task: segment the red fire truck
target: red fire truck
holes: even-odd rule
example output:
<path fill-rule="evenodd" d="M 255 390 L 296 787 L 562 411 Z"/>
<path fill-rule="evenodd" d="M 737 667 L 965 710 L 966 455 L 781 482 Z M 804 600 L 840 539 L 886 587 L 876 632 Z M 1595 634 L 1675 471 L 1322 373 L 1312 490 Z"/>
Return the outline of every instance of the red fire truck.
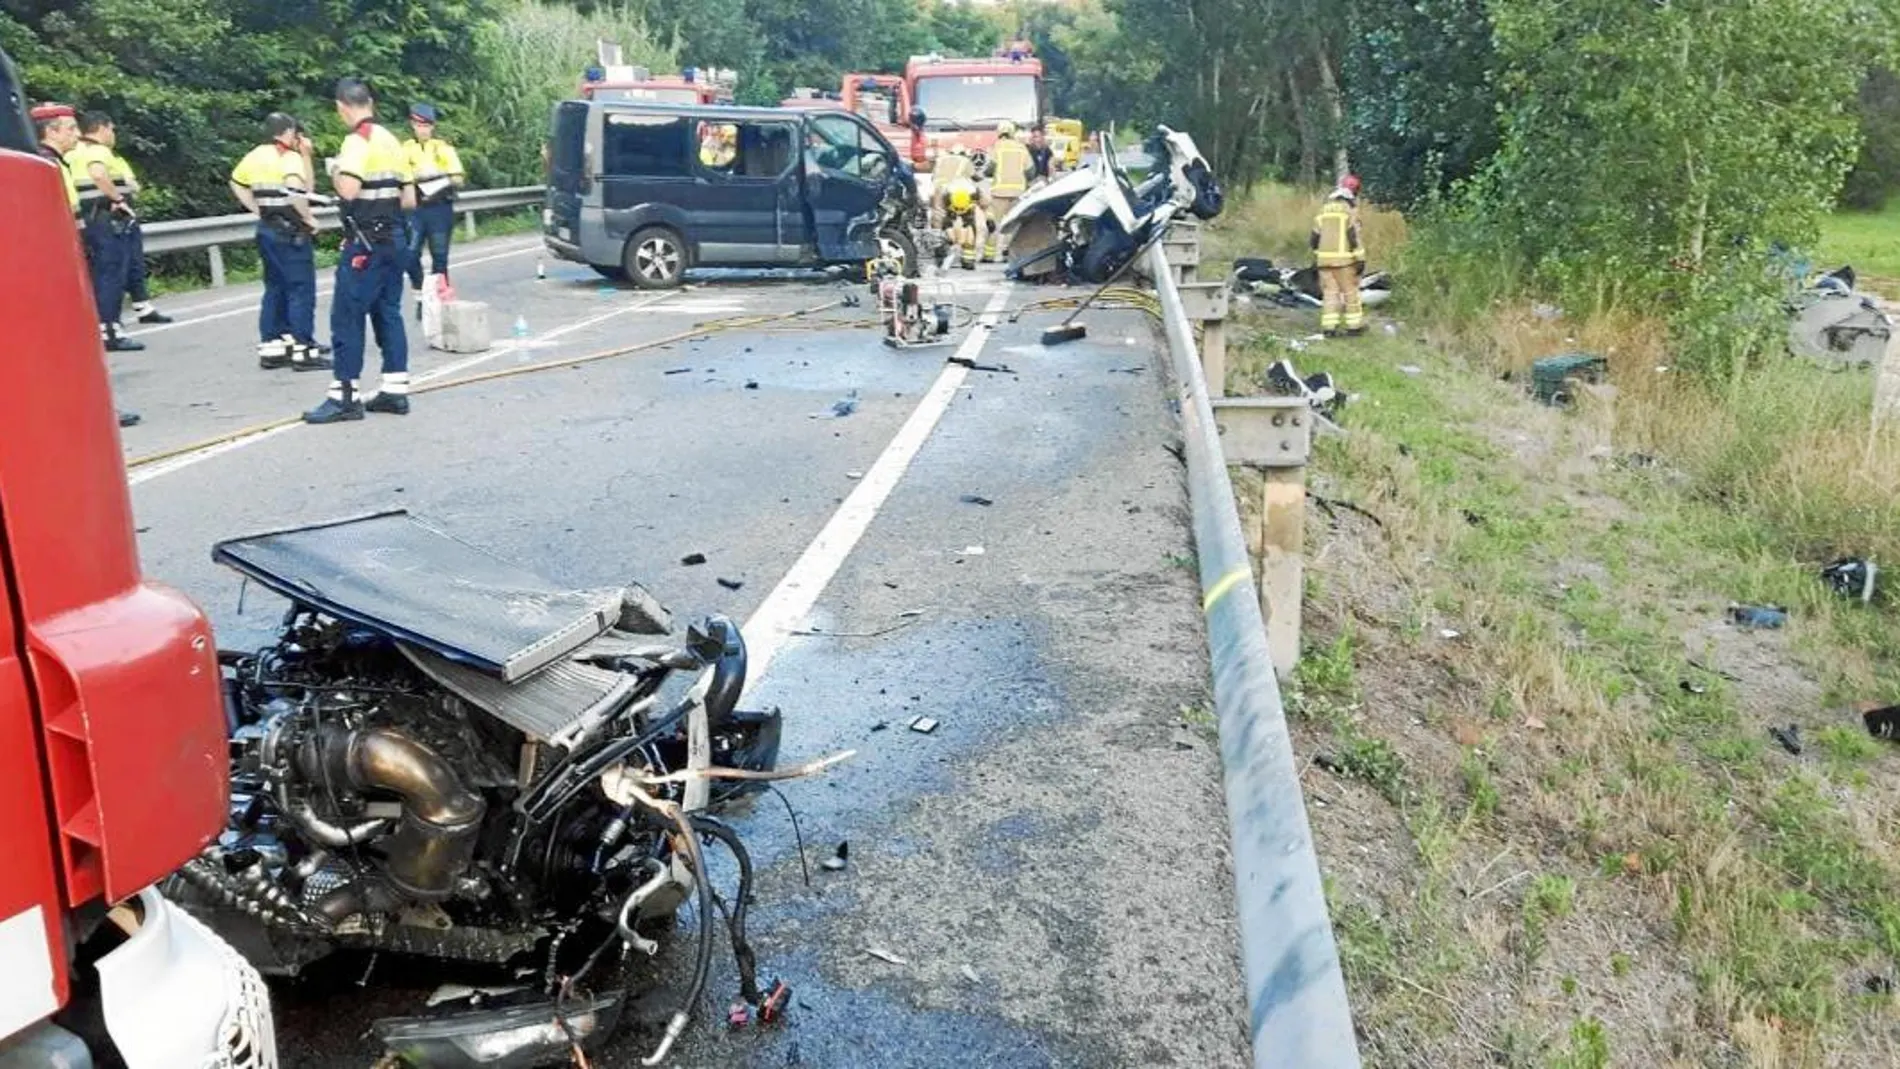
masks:
<path fill-rule="evenodd" d="M 900 151 L 911 140 L 913 132 L 910 125 L 912 102 L 910 90 L 905 78 L 897 75 L 860 73 L 849 73 L 843 76 L 840 95 L 843 107 L 873 123 Z"/>
<path fill-rule="evenodd" d="M 992 57 L 976 59 L 945 58 L 934 54 L 912 57 L 906 67 L 904 85 L 912 110 L 908 118 L 923 121 L 911 145 L 911 158 L 922 170 L 933 163 L 938 153 L 957 143 L 973 151 L 987 151 L 994 145 L 997 125 L 1007 119 L 1024 131 L 1042 120 L 1044 113 L 1043 67 L 1027 41 L 1018 41 L 998 49 Z"/>
<path fill-rule="evenodd" d="M 152 887 L 199 851 L 225 823 L 228 788 L 225 726 L 219 668 L 207 620 L 188 599 L 143 580 L 137 555 L 129 490 L 87 276 L 58 167 L 38 155 L 14 68 L 0 53 L 0 255 L 0 563 L 0 871 L 0 1067 L 90 1066 L 94 1056 L 115 1056 L 131 1069 L 212 1066 L 257 1069 L 276 1065 L 267 995 L 255 971 L 222 941 Z"/>
<path fill-rule="evenodd" d="M 734 72 L 712 69 L 686 68 L 678 75 L 653 75 L 645 68 L 629 66 L 594 66 L 584 72 L 577 94 L 579 98 L 607 101 L 689 104 L 732 104 L 734 100 Z"/>

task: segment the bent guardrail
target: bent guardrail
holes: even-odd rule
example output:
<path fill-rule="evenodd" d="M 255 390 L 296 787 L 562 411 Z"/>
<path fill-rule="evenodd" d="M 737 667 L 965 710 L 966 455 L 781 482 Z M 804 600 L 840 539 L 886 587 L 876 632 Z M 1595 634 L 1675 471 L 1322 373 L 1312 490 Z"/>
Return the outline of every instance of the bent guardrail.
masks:
<path fill-rule="evenodd" d="M 253 239 L 256 218 L 247 212 L 228 215 L 194 219 L 161 221 L 143 225 L 145 251 L 149 253 L 201 250 L 208 252 L 213 287 L 226 284 L 222 251 L 223 246 L 249 244 Z M 475 215 L 479 212 L 523 207 L 541 203 L 545 187 L 531 186 L 501 189 L 463 191 L 456 196 L 455 209 L 465 218 L 469 238 L 476 236 Z M 314 211 L 320 229 L 336 229 L 339 225 L 336 208 L 324 207 Z"/>
<path fill-rule="evenodd" d="M 1243 973 L 1247 987 L 1253 1062 L 1256 1069 L 1358 1069 L 1361 1065 L 1336 944 L 1331 927 L 1261 607 L 1220 434 L 1180 289 L 1164 249 L 1156 244 L 1148 252 L 1179 392 L 1194 536 L 1203 598 L 1236 881 Z"/>

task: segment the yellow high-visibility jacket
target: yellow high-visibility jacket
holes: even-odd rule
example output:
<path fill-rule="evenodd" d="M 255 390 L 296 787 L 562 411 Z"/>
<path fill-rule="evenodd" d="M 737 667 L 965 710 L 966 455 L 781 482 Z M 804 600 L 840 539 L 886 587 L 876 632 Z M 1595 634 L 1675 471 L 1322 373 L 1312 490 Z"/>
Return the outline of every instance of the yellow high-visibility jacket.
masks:
<path fill-rule="evenodd" d="M 1353 217 L 1352 206 L 1342 199 L 1328 199 L 1316 217 L 1310 240 L 1318 267 L 1340 267 L 1363 261 L 1365 256 L 1358 227 Z"/>

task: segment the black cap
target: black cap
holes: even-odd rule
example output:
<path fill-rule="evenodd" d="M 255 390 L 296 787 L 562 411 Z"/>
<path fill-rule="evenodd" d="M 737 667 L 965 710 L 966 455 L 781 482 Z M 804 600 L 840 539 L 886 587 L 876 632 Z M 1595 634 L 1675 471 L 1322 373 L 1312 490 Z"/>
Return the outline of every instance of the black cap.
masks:
<path fill-rule="evenodd" d="M 432 104 L 424 102 L 415 102 L 410 109 L 410 118 L 430 123 L 437 123 L 438 115 L 436 107 Z"/>

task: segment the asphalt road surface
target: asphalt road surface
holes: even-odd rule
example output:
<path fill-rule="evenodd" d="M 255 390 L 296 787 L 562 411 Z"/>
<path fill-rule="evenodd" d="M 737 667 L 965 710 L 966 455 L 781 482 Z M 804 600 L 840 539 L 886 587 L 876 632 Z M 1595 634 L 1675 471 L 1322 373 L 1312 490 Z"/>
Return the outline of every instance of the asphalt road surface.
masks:
<path fill-rule="evenodd" d="M 269 424 L 321 400 L 326 376 L 256 369 L 254 286 L 178 296 L 164 302 L 180 323 L 138 331 L 149 351 L 111 357 L 117 400 L 145 417 L 123 437 L 131 471 L 146 570 L 192 594 L 212 616 L 222 647 L 243 648 L 269 636 L 283 605 L 209 563 L 215 540 L 400 506 L 459 536 L 578 588 L 642 580 L 681 617 L 720 611 L 742 621 L 755 658 L 747 705 L 786 711 L 785 763 L 852 748 L 858 755 L 822 778 L 788 783 L 813 871 L 807 888 L 785 810 L 769 796 L 733 815 L 762 869 L 750 922 L 763 979 L 784 978 L 796 994 L 781 1026 L 728 1031 L 722 1018 L 736 987 L 727 955 L 669 1066 L 864 1067 L 1239 1066 L 1247 1056 L 1218 755 L 1196 711 L 1210 705 L 1180 467 L 1166 448 L 1176 435 L 1160 342 L 1136 312 L 1090 313 L 1087 341 L 1046 350 L 1036 343 L 1048 312 L 1009 322 L 1011 311 L 1051 292 L 1009 286 L 988 270 L 947 278 L 960 304 L 993 314 L 955 347 L 895 352 L 879 344 L 865 288 L 820 280 L 718 278 L 661 296 L 607 285 L 586 270 L 552 261 L 536 280 L 537 241 L 511 238 L 457 247 L 460 295 L 490 303 L 498 345 L 476 356 L 413 351 L 416 379 L 438 382 L 674 338 L 627 355 L 417 395 L 413 414 L 329 427 L 291 426 L 206 448 L 207 439 Z M 286 1068 L 368 1066 L 378 1053 L 365 1032 L 373 1017 L 412 1011 L 443 975 L 383 961 L 275 985 L 280 1052 Z M 661 955 L 645 1019 L 673 1007 L 697 919 L 688 914 Z M 635 1020 L 595 1064 L 637 1065 L 656 1037 Z M 810 315 L 680 340 L 702 323 L 803 310 Z M 981 372 L 945 362 L 953 352 L 1012 371 Z M 849 842 L 842 872 L 816 865 Z M 918 715 L 941 722 L 932 735 L 908 730 Z"/>

